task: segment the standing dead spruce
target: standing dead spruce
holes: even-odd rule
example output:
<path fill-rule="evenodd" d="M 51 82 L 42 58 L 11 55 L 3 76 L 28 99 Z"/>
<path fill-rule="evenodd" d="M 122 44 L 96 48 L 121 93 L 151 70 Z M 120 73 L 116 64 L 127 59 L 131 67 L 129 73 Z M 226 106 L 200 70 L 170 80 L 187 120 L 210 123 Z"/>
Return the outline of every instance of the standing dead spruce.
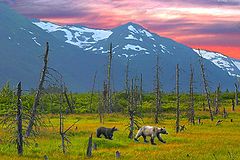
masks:
<path fill-rule="evenodd" d="M 136 141 L 138 141 L 138 139 L 141 135 L 144 139 L 144 142 L 147 143 L 148 141 L 146 140 L 146 136 L 150 136 L 151 138 L 151 143 L 152 145 L 156 145 L 156 143 L 154 143 L 154 139 L 157 135 L 157 137 L 162 143 L 166 143 L 167 142 L 163 140 L 160 134 L 168 134 L 165 128 L 160 128 L 152 126 L 144 126 L 140 128 L 137 133 L 134 139 Z"/>
<path fill-rule="evenodd" d="M 112 140 L 113 135 L 114 131 L 117 131 L 118 129 L 114 127 L 112 128 L 100 127 L 97 129 L 96 136 L 99 138 L 101 138 L 102 133 L 106 139 L 108 139 Z"/>

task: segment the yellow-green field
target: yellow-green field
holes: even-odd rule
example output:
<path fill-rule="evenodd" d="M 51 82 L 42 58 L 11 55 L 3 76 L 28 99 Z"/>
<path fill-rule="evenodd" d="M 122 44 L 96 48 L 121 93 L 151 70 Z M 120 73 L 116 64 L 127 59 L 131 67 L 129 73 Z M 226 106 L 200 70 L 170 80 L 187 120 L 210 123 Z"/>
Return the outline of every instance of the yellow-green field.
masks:
<path fill-rule="evenodd" d="M 105 124 L 100 124 L 99 121 L 98 115 L 94 114 L 69 115 L 65 116 L 65 124 L 66 128 L 76 121 L 77 118 L 81 120 L 76 124 L 77 128 L 73 127 L 68 133 L 70 139 L 72 143 L 68 145 L 67 153 L 64 155 L 61 150 L 60 144 L 61 144 L 60 136 L 58 133 L 58 126 L 59 122 L 58 115 L 46 115 L 46 120 L 50 119 L 52 126 L 46 127 L 41 127 L 40 134 L 34 141 L 30 141 L 30 147 L 24 146 L 24 156 L 18 157 L 15 144 L 9 144 L 9 135 L 2 128 L 0 134 L 0 159 L 43 159 L 44 155 L 47 155 L 50 160 L 56 159 L 104 159 L 108 160 L 115 159 L 115 152 L 118 151 L 122 154 L 120 159 L 155 159 L 176 159 L 209 160 L 213 159 L 218 160 L 233 160 L 240 159 L 240 110 L 238 106 L 235 112 L 230 111 L 230 107 L 228 110 L 229 115 L 227 119 L 224 119 L 220 116 L 216 117 L 212 123 L 207 117 L 209 112 L 196 112 L 197 116 L 206 117 L 206 119 L 202 119 L 203 125 L 192 125 L 188 124 L 186 119 L 182 118 L 181 120 L 181 124 L 185 124 L 187 129 L 185 131 L 178 134 L 175 133 L 175 123 L 174 114 L 164 114 L 165 119 L 157 126 L 165 127 L 169 133 L 168 135 L 163 135 L 163 139 L 167 141 L 166 145 L 160 142 L 155 139 L 158 145 L 154 146 L 149 143 L 144 143 L 141 137 L 139 142 L 135 142 L 127 138 L 128 134 L 128 130 L 125 130 L 128 120 L 127 115 L 117 114 L 105 115 Z M 95 133 L 96 129 L 100 126 L 104 126 L 111 127 L 116 126 L 120 131 L 115 132 L 113 140 L 109 140 L 96 138 Z M 93 142 L 97 144 L 97 150 L 93 150 L 93 156 L 90 158 L 85 157 L 89 134 L 94 133 Z M 145 116 L 143 125 L 153 125 L 153 118 L 149 115 Z M 222 124 L 216 126 L 216 121 L 219 119 L 223 119 Z M 229 121 L 233 118 L 233 122 Z"/>

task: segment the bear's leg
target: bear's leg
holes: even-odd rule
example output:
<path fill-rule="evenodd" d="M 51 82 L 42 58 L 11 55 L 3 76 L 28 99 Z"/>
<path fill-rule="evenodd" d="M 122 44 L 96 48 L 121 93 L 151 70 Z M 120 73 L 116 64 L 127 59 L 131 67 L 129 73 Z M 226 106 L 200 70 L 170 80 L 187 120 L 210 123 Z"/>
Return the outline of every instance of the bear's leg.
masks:
<path fill-rule="evenodd" d="M 157 138 L 158 138 L 160 142 L 165 143 L 167 142 L 165 141 L 164 141 L 160 135 L 159 133 L 157 136 Z"/>
<path fill-rule="evenodd" d="M 151 143 L 152 145 L 156 145 L 156 143 L 154 143 L 154 140 L 155 136 L 153 134 L 151 137 Z"/>
<path fill-rule="evenodd" d="M 156 143 L 154 143 L 154 138 L 151 137 L 151 143 L 152 145 L 156 145 Z"/>
<path fill-rule="evenodd" d="M 109 140 L 112 140 L 112 137 L 114 136 L 110 135 L 108 137 Z"/>
<path fill-rule="evenodd" d="M 97 133 L 97 137 L 100 138 L 101 138 L 101 135 L 102 133 L 98 131 Z"/>
<path fill-rule="evenodd" d="M 107 138 L 108 140 L 108 137 L 106 133 L 103 133 L 103 134 L 106 140 Z"/>
<path fill-rule="evenodd" d="M 145 135 L 143 133 L 142 135 L 144 139 L 144 142 L 147 143 L 148 143 L 148 142 Z"/>
<path fill-rule="evenodd" d="M 135 141 L 139 141 L 138 139 L 141 135 L 142 137 L 142 134 L 140 130 L 139 130 L 137 134 L 134 139 Z"/>

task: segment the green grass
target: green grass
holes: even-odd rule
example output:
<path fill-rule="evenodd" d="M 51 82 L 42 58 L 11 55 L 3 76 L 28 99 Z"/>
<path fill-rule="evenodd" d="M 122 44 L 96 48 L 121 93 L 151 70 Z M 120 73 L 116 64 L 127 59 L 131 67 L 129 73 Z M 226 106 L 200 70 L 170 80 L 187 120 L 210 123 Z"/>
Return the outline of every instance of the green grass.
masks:
<path fill-rule="evenodd" d="M 45 116 L 46 121 L 50 120 L 52 124 L 41 128 L 40 133 L 35 139 L 30 141 L 30 146 L 24 146 L 24 152 L 23 156 L 17 156 L 16 144 L 10 144 L 9 139 L 10 135 L 2 127 L 0 131 L 0 159 L 43 159 L 44 154 L 48 156 L 50 160 L 68 159 L 115 159 L 115 152 L 120 151 L 121 155 L 121 159 L 162 159 L 205 160 L 209 160 L 213 159 L 222 160 L 240 159 L 240 108 L 237 106 L 235 112 L 230 111 L 230 107 L 228 107 L 229 118 L 223 119 L 223 123 L 217 126 L 216 125 L 216 121 L 223 118 L 220 116 L 215 117 L 214 122 L 211 122 L 208 117 L 208 112 L 200 111 L 196 113 L 198 117 L 202 117 L 203 125 L 189 125 L 185 117 L 181 119 L 181 124 L 185 124 L 187 129 L 185 131 L 178 134 L 175 133 L 175 115 L 171 113 L 164 114 L 165 119 L 160 122 L 159 126 L 165 126 L 169 133 L 168 135 L 163 135 L 163 139 L 167 141 L 165 145 L 156 140 L 157 144 L 155 147 L 149 143 L 144 143 L 141 137 L 139 142 L 135 142 L 127 138 L 128 134 L 128 130 L 125 130 L 125 125 L 128 124 L 128 119 L 126 115 L 118 114 L 113 114 L 105 115 L 105 124 L 100 124 L 99 121 L 98 115 L 92 114 L 66 115 L 65 118 L 65 129 L 78 119 L 81 119 L 76 125 L 77 128 L 73 127 L 68 133 L 71 144 L 68 144 L 67 153 L 64 155 L 61 150 L 60 144 L 61 144 L 60 136 L 58 132 L 59 122 L 58 115 L 52 115 L 50 114 Z M 95 133 L 96 129 L 100 126 L 104 126 L 111 127 L 115 126 L 120 130 L 114 133 L 114 140 L 109 140 L 96 138 Z M 97 150 L 93 150 L 93 156 L 90 158 L 86 158 L 86 150 L 89 136 L 93 132 L 93 142 L 97 144 Z M 144 125 L 153 125 L 153 118 L 150 114 L 146 114 L 144 120 Z M 233 118 L 233 122 L 229 121 Z"/>

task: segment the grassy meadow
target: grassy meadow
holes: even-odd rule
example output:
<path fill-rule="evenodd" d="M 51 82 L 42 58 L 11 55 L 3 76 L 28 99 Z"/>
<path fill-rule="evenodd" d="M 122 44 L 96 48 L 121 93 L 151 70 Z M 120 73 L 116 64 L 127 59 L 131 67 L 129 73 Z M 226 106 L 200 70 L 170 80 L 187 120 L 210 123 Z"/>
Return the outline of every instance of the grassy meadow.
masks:
<path fill-rule="evenodd" d="M 6 125 L 0 125 L 0 160 L 27 159 L 44 159 L 45 154 L 51 160 L 68 160 L 93 159 L 93 160 L 102 159 L 107 160 L 116 159 L 115 152 L 119 151 L 121 155 L 119 159 L 139 159 L 151 159 L 155 160 L 159 159 L 170 160 L 235 160 L 240 159 L 240 106 L 236 106 L 234 111 L 232 111 L 232 99 L 234 99 L 235 94 L 231 92 L 221 92 L 220 99 L 220 114 L 214 116 L 214 122 L 210 120 L 208 111 L 203 111 L 206 106 L 206 99 L 200 94 L 194 94 L 195 104 L 195 121 L 200 117 L 202 124 L 191 125 L 188 121 L 187 115 L 189 103 L 189 94 L 181 94 L 180 100 L 180 109 L 181 111 L 180 124 L 186 126 L 186 130 L 177 134 L 175 133 L 176 115 L 176 98 L 174 93 L 163 93 L 160 120 L 159 127 L 165 127 L 169 134 L 161 136 L 168 143 L 164 144 L 155 139 L 156 145 L 152 145 L 149 143 L 144 143 L 142 137 L 136 142 L 128 138 L 129 130 L 125 127 L 129 124 L 128 105 L 128 100 L 125 94 L 120 92 L 114 95 L 114 113 L 104 115 L 104 124 L 100 123 L 98 112 L 99 102 L 98 94 L 94 94 L 92 98 L 92 105 L 90 105 L 91 94 L 87 93 L 77 93 L 70 96 L 75 108 L 74 114 L 64 114 L 68 107 L 66 101 L 62 104 L 64 115 L 64 128 L 66 129 L 79 119 L 78 123 L 66 133 L 71 143 L 67 144 L 67 151 L 64 155 L 61 148 L 61 138 L 59 132 L 59 94 L 46 94 L 42 96 L 38 111 L 42 115 L 41 119 L 45 125 L 41 125 L 37 136 L 28 138 L 24 146 L 24 151 L 22 156 L 18 156 L 16 144 L 16 128 L 5 129 Z M 12 120 L 16 120 L 16 94 L 7 84 L 0 92 L 0 120 L 12 113 Z M 138 106 L 137 110 L 142 116 L 141 125 L 154 125 L 155 96 L 154 93 L 144 93 L 142 106 Z M 112 127 L 116 126 L 119 131 L 115 132 L 112 140 L 96 137 L 96 129 L 101 126 Z M 26 92 L 22 96 L 23 115 L 27 115 L 32 106 L 34 98 L 34 92 Z M 97 144 L 97 149 L 92 151 L 92 157 L 88 158 L 86 154 L 88 139 L 93 132 L 93 143 Z M 227 108 L 228 118 L 223 118 L 223 108 Z M 222 124 L 216 125 L 217 120 L 223 120 Z M 23 120 L 24 127 L 27 124 L 28 120 Z M 10 127 L 17 127 L 15 121 Z M 215 95 L 213 92 L 211 96 L 212 101 Z M 5 124 L 11 124 L 10 120 Z M 214 102 L 211 107 L 214 109 Z M 135 128 L 135 135 L 138 129 Z"/>
<path fill-rule="evenodd" d="M 65 115 L 65 126 L 66 128 L 79 119 L 81 120 L 68 133 L 71 144 L 68 144 L 67 153 L 64 155 L 61 150 L 61 140 L 58 132 L 59 128 L 59 119 L 58 115 L 48 114 L 44 116 L 45 121 L 50 121 L 49 125 L 41 128 L 40 133 L 34 140 L 29 140 L 29 146 L 24 145 L 24 154 L 20 158 L 17 154 L 16 145 L 9 143 L 8 133 L 1 129 L 0 136 L 0 159 L 43 159 L 44 155 L 47 155 L 49 159 L 54 160 L 61 159 L 115 159 L 115 152 L 118 151 L 122 154 L 120 159 L 191 159 L 208 160 L 213 159 L 222 160 L 239 159 L 240 155 L 240 108 L 236 107 L 236 111 L 232 112 L 230 106 L 227 106 L 228 118 L 223 120 L 222 124 L 216 126 L 216 121 L 223 118 L 220 116 L 215 118 L 214 123 L 209 120 L 207 111 L 197 111 L 197 116 L 202 118 L 203 125 L 189 125 L 185 116 L 181 117 L 181 124 L 186 124 L 186 131 L 176 134 L 175 131 L 175 115 L 172 113 L 162 115 L 164 118 L 158 126 L 165 127 L 169 133 L 168 135 L 163 135 L 162 138 L 168 142 L 164 144 L 155 139 L 157 144 L 155 147 L 149 143 L 144 143 L 141 137 L 139 142 L 135 142 L 127 138 L 128 134 L 125 125 L 128 124 L 128 119 L 126 115 L 114 113 L 114 114 L 105 114 L 105 122 L 104 126 L 112 127 L 115 126 L 120 130 L 115 132 L 113 140 L 107 140 L 103 138 L 96 138 L 95 132 L 98 127 L 104 125 L 99 123 L 99 118 L 97 114 L 85 114 Z M 97 144 L 97 150 L 93 150 L 93 156 L 90 158 L 85 157 L 89 134 L 93 133 L 93 142 Z M 142 125 L 153 125 L 153 117 L 149 114 L 145 114 Z M 229 121 L 233 118 L 233 122 Z"/>

